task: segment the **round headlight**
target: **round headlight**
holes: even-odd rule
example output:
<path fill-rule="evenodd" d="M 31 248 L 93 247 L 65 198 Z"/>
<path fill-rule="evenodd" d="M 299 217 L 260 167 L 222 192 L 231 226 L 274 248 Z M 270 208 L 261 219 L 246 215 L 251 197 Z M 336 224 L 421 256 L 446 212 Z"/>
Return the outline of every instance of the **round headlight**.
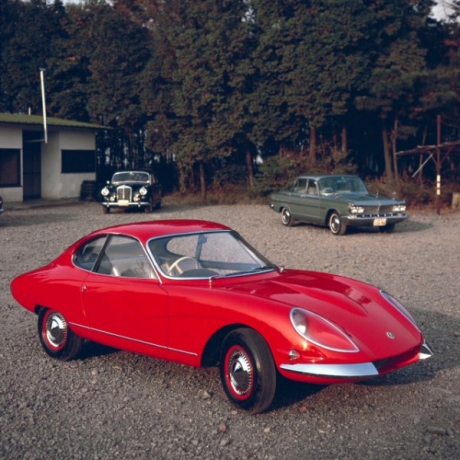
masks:
<path fill-rule="evenodd" d="M 108 196 L 110 192 L 108 188 L 106 187 L 104 187 L 101 191 L 101 193 L 104 197 Z"/>
<path fill-rule="evenodd" d="M 142 196 L 146 195 L 148 191 L 147 190 L 144 186 L 140 188 L 139 192 Z"/>

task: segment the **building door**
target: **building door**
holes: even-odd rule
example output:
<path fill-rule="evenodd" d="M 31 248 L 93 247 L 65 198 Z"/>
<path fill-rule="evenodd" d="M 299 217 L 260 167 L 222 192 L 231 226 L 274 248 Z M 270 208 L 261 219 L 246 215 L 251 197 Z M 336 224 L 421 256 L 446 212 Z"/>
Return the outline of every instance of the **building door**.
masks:
<path fill-rule="evenodd" d="M 40 132 L 29 132 L 25 131 L 23 134 L 23 200 L 41 198 L 41 149 L 43 134 Z"/>

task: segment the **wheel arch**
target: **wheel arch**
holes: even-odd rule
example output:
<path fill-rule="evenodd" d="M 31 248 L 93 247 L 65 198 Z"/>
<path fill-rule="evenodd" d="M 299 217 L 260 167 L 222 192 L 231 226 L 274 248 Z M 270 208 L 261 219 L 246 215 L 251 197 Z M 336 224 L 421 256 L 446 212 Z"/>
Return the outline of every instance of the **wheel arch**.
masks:
<path fill-rule="evenodd" d="M 341 215 L 338 209 L 334 208 L 330 208 L 327 212 L 325 216 L 324 226 L 328 226 L 328 224 L 331 214 L 335 212 Z"/>
<path fill-rule="evenodd" d="M 221 352 L 221 347 L 225 338 L 228 334 L 234 330 L 244 328 L 253 330 L 259 334 L 263 337 L 263 334 L 255 328 L 243 323 L 233 323 L 225 326 L 216 331 L 208 340 L 204 348 L 201 358 L 200 366 L 203 367 L 217 366 L 219 364 Z"/>

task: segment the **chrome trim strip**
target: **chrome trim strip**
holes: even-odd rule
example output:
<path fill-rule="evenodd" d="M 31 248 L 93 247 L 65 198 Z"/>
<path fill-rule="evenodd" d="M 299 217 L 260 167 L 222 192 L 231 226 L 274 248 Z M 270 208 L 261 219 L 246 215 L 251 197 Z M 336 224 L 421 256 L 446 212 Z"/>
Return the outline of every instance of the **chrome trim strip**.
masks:
<path fill-rule="evenodd" d="M 372 362 L 367 363 L 351 364 L 281 364 L 281 369 L 307 375 L 330 377 L 345 378 L 368 377 L 378 376 L 379 372 Z"/>
<path fill-rule="evenodd" d="M 191 352 L 170 347 L 160 345 L 153 343 L 135 339 L 121 335 L 94 328 L 76 323 L 72 322 L 69 322 L 71 325 L 96 332 L 111 336 L 142 344 L 171 351 L 177 352 L 193 356 L 198 356 L 198 354 Z"/>

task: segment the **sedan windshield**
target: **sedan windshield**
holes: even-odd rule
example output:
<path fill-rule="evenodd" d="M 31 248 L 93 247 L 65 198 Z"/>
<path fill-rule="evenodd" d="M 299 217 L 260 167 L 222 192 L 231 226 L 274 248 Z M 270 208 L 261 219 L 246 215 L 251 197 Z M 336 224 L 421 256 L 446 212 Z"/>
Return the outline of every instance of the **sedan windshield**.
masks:
<path fill-rule="evenodd" d="M 359 177 L 351 176 L 336 176 L 334 177 L 328 177 L 320 179 L 319 182 L 320 194 L 344 193 L 350 193 L 367 194 L 369 193 L 363 181 Z"/>
<path fill-rule="evenodd" d="M 148 248 L 157 266 L 163 274 L 169 277 L 209 278 L 210 277 L 239 275 L 275 269 L 274 265 L 243 240 L 238 233 L 231 231 L 221 231 L 217 232 L 177 235 L 150 240 L 148 244 Z"/>
<path fill-rule="evenodd" d="M 119 184 L 125 182 L 130 182 L 149 183 L 149 174 L 146 172 L 140 172 L 127 171 L 123 172 L 118 172 L 113 175 L 112 179 L 112 183 Z"/>

